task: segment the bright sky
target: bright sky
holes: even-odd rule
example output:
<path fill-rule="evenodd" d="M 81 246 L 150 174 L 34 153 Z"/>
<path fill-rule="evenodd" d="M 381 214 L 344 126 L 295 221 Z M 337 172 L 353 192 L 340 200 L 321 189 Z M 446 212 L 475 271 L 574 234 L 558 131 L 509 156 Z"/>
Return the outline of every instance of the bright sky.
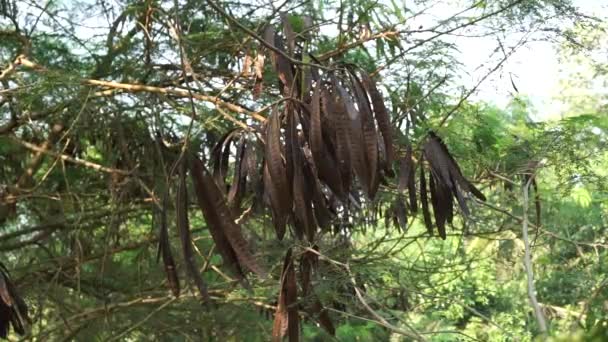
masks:
<path fill-rule="evenodd" d="M 529 98 L 538 112 L 536 118 L 541 119 L 553 117 L 560 112 L 560 102 L 554 99 L 560 93 L 559 82 L 565 75 L 561 72 L 555 45 L 544 41 L 533 41 L 528 43 L 512 56 L 500 71 L 484 81 L 479 90 L 472 98 L 493 103 L 500 107 L 505 107 L 510 101 L 514 92 L 511 82 L 511 78 L 521 94 Z M 496 64 L 483 65 L 496 47 L 498 41 L 494 38 L 470 37 L 444 37 L 444 39 L 453 39 L 461 53 L 458 59 L 464 64 L 463 69 L 462 84 L 470 88 Z M 428 15 L 416 18 L 414 23 L 410 23 L 410 27 L 416 27 L 420 24 L 426 27 L 432 26 L 439 20 L 447 18 L 462 9 L 462 1 L 439 1 L 436 5 L 429 8 Z M 582 13 L 593 15 L 605 15 L 608 11 L 608 0 L 573 0 L 574 5 L 579 8 Z M 77 35 L 83 37 L 91 37 L 96 31 L 95 27 L 100 25 L 99 17 L 85 18 L 83 23 L 91 27 L 78 27 Z M 504 44 L 506 49 L 515 42 L 519 37 L 512 36 L 505 39 Z M 494 63 L 501 57 L 501 53 L 492 57 Z"/>
<path fill-rule="evenodd" d="M 510 75 L 512 75 L 513 81 L 521 94 L 529 98 L 538 112 L 535 118 L 544 119 L 556 116 L 562 109 L 559 102 L 554 99 L 560 92 L 559 82 L 565 75 L 561 70 L 555 45 L 547 42 L 529 42 L 509 59 L 502 70 L 486 81 L 474 98 L 495 103 L 500 107 L 506 106 L 511 99 L 514 92 L 511 82 Z M 479 38 L 466 38 L 458 37 L 457 42 L 462 54 L 461 62 L 465 63 L 465 68 L 470 75 L 470 84 L 475 84 L 479 79 L 492 65 L 476 70 L 496 45 L 496 40 Z M 604 15 L 608 9 L 608 0 L 573 0 L 574 5 L 586 14 Z"/>

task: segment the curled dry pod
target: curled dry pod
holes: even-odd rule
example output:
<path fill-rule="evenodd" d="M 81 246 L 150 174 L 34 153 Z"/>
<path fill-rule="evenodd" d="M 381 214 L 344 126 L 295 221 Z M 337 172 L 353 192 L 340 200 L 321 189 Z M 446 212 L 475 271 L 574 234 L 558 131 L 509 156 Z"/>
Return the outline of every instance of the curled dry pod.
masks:
<path fill-rule="evenodd" d="M 436 223 L 441 237 L 445 239 L 446 235 L 445 228 L 445 222 L 451 223 L 453 218 L 453 204 L 455 198 L 465 219 L 469 216 L 469 210 L 464 196 L 462 191 L 470 192 L 481 200 L 485 200 L 485 196 L 477 189 L 463 176 L 459 166 L 449 152 L 446 146 L 436 134 L 431 131 L 424 145 L 424 156 L 428 161 L 431 171 L 430 185 L 435 218 Z"/>
<path fill-rule="evenodd" d="M 322 190 L 319 182 L 312 172 L 308 167 L 305 171 L 305 178 L 307 185 L 312 191 L 314 211 L 316 222 L 320 228 L 324 229 L 328 228 L 334 216 L 330 210 L 328 202 Z"/>
<path fill-rule="evenodd" d="M 244 134 L 240 139 L 237 148 L 235 159 L 235 166 L 233 178 L 227 197 L 228 204 L 237 210 L 240 205 L 240 203 L 245 191 L 247 174 L 247 157 L 246 150 L 249 146 L 246 142 Z"/>
<path fill-rule="evenodd" d="M 321 120 L 321 113 L 320 84 L 318 83 L 313 89 L 311 112 L 309 142 L 311 151 L 316 164 L 318 164 L 322 161 L 323 145 L 322 129 Z"/>
<path fill-rule="evenodd" d="M 16 333 L 23 336 L 30 322 L 27 305 L 17 292 L 10 278 L 8 271 L 2 263 L 0 263 L 0 338 L 7 338 L 11 326 Z"/>
<path fill-rule="evenodd" d="M 347 148 L 350 154 L 350 159 L 353 168 L 366 194 L 370 193 L 371 180 L 370 175 L 369 166 L 366 161 L 366 148 L 362 128 L 361 116 L 355 107 L 353 100 L 344 87 L 334 79 L 333 84 L 335 88 L 335 92 L 339 95 L 337 99 L 340 108 L 346 113 L 345 117 L 349 144 Z"/>
<path fill-rule="evenodd" d="M 228 168 L 230 153 L 230 147 L 234 138 L 238 135 L 239 131 L 236 129 L 232 129 L 223 135 L 216 144 L 213 148 L 211 152 L 211 161 L 213 165 L 213 175 L 217 183 L 222 191 L 226 190 L 225 178 L 228 172 Z"/>
<path fill-rule="evenodd" d="M 443 142 L 435 133 L 431 131 L 427 140 L 424 146 L 424 153 L 431 167 L 437 176 L 451 191 L 458 200 L 464 214 L 468 216 L 468 209 L 464 201 L 460 201 L 463 197 L 459 192 L 458 186 L 465 191 L 470 192 L 481 200 L 485 201 L 486 199 L 484 195 L 471 183 L 464 177 L 456 161 L 451 155 Z"/>
<path fill-rule="evenodd" d="M 392 140 L 392 129 L 389 116 L 381 94 L 377 88 L 375 81 L 365 72 L 361 72 L 361 78 L 364 87 L 371 99 L 375 118 L 384 143 L 385 159 L 386 160 L 385 169 L 386 172 L 389 176 L 393 174 L 392 170 L 392 166 L 394 151 Z"/>
<path fill-rule="evenodd" d="M 343 200 L 347 202 L 347 194 L 349 191 L 352 179 L 352 172 L 350 126 L 350 121 L 343 102 L 339 101 L 334 87 L 333 92 L 328 89 L 324 89 L 323 94 L 323 99 L 326 104 L 331 124 L 335 131 L 335 151 L 337 164 L 342 182 L 342 188 L 344 196 Z"/>
<path fill-rule="evenodd" d="M 445 200 L 442 195 L 443 191 L 442 190 L 443 188 L 441 184 L 438 186 L 435 185 L 435 177 L 431 174 L 429 177 L 429 186 L 431 197 L 432 206 L 435 219 L 435 223 L 438 229 L 439 236 L 443 239 L 447 238 L 446 237 L 446 230 L 445 226 L 447 213 L 446 204 Z"/>
<path fill-rule="evenodd" d="M 292 150 L 293 172 L 293 178 L 292 183 L 296 233 L 299 239 L 304 235 L 307 237 L 308 241 L 312 242 L 316 232 L 316 227 L 312 210 L 312 190 L 305 178 L 305 169 L 307 165 L 304 154 L 299 141 L 297 127 L 299 123 L 298 117 L 296 112 L 291 112 L 288 118 L 288 136 L 291 136 L 288 140 L 291 145 L 285 148 Z"/>
<path fill-rule="evenodd" d="M 398 191 L 403 194 L 408 187 L 409 182 L 411 174 L 411 170 L 413 167 L 413 162 L 411 156 L 411 147 L 408 145 L 406 155 L 401 159 L 400 164 L 398 183 Z"/>
<path fill-rule="evenodd" d="M 168 284 L 174 296 L 178 297 L 180 293 L 180 286 L 175 263 L 172 253 L 169 239 L 167 219 L 168 194 L 166 192 L 162 200 L 162 207 L 160 213 L 160 222 L 159 245 L 159 253 L 162 258 L 165 271 L 167 278 Z"/>
<path fill-rule="evenodd" d="M 361 82 L 354 72 L 350 72 L 350 77 L 352 86 L 360 115 L 360 119 L 364 150 L 365 151 L 363 160 L 366 166 L 365 172 L 367 172 L 366 178 L 368 183 L 366 187 L 368 190 L 368 197 L 373 199 L 378 188 L 379 180 L 379 171 L 378 166 L 379 162 L 378 149 L 378 138 L 371 107 L 367 94 L 363 89 Z"/>
<path fill-rule="evenodd" d="M 243 271 L 238 261 L 236 254 L 231 245 L 222 227 L 210 197 L 206 192 L 210 191 L 208 184 L 212 180 L 202 162 L 196 156 L 190 156 L 190 172 L 193 182 L 198 204 L 205 218 L 206 224 L 214 241 L 216 248 L 222 257 L 225 264 L 230 266 L 239 280 L 244 279 Z"/>
<path fill-rule="evenodd" d="M 398 227 L 400 228 L 401 232 L 406 232 L 407 228 L 408 219 L 407 216 L 408 215 L 404 197 L 400 195 L 399 195 L 396 200 L 395 207 L 395 215 L 397 219 Z"/>
<path fill-rule="evenodd" d="M 294 78 L 291 63 L 286 57 L 273 51 L 270 51 L 275 71 L 277 72 L 278 76 L 284 87 L 284 94 L 288 96 L 291 92 L 290 90 L 294 82 Z M 276 34 L 273 26 L 269 25 L 265 28 L 264 36 L 264 40 L 276 48 L 281 51 L 285 51 L 282 37 Z"/>
<path fill-rule="evenodd" d="M 198 200 L 205 219 L 215 242 L 226 261 L 235 263 L 234 256 L 236 257 L 236 263 L 235 268 L 240 271 L 243 266 L 262 277 L 266 277 L 266 272 L 257 261 L 249 249 L 249 245 L 242 233 L 239 225 L 235 223 L 232 213 L 228 206 L 224 197 L 214 180 L 207 172 L 202 162 L 195 156 L 190 156 L 191 172 Z"/>
<path fill-rule="evenodd" d="M 176 198 L 176 208 L 177 224 L 187 273 L 191 277 L 198 289 L 202 297 L 207 302 L 209 299 L 207 288 L 195 264 L 188 215 L 188 200 L 185 176 L 186 172 L 186 162 L 182 160 L 179 166 L 179 180 Z"/>
<path fill-rule="evenodd" d="M 291 247 L 287 252 L 285 258 L 281 277 L 279 295 L 277 308 L 275 314 L 275 318 L 273 326 L 272 337 L 272 341 L 281 341 L 287 332 L 290 342 L 297 342 L 299 339 L 299 331 L 300 319 L 297 305 L 297 287 L 296 276 L 293 264 Z"/>
<path fill-rule="evenodd" d="M 282 239 L 285 232 L 285 227 L 289 213 L 291 212 L 292 201 L 291 194 L 292 190 L 288 180 L 287 171 L 283 161 L 281 150 L 281 133 L 280 128 L 281 124 L 280 115 L 276 108 L 274 108 L 271 115 L 266 129 L 265 150 L 265 159 L 269 178 L 265 178 L 265 186 L 268 190 L 272 206 L 273 219 L 278 238 Z"/>
<path fill-rule="evenodd" d="M 319 95 L 322 100 L 325 113 L 325 117 L 322 116 L 321 108 L 314 104 L 315 99 L 317 95 L 313 93 L 313 106 L 311 106 L 311 113 L 309 143 L 314 163 L 319 180 L 325 183 L 334 194 L 341 200 L 345 202 L 347 197 L 343 187 L 342 175 L 341 171 L 343 171 L 338 163 L 336 154 L 332 154 L 329 144 L 331 140 L 331 133 L 325 128 L 330 122 L 327 111 L 331 107 L 327 104 L 329 93 L 324 90 L 318 89 L 318 83 L 316 89 L 321 93 Z"/>

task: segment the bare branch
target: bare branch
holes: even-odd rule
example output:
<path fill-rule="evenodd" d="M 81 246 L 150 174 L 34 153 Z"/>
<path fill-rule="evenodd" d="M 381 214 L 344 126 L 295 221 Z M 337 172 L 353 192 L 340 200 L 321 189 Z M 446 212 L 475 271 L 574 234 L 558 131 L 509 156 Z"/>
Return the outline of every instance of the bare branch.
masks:
<path fill-rule="evenodd" d="M 536 296 L 536 291 L 534 283 L 534 280 L 530 242 L 528 235 L 528 220 L 529 198 L 529 188 L 533 177 L 532 177 L 522 186 L 523 202 L 523 208 L 522 237 L 524 244 L 525 251 L 524 260 L 524 265 L 527 277 L 527 288 L 529 300 L 532 307 L 541 332 L 545 336 L 548 332 L 547 324 Z"/>

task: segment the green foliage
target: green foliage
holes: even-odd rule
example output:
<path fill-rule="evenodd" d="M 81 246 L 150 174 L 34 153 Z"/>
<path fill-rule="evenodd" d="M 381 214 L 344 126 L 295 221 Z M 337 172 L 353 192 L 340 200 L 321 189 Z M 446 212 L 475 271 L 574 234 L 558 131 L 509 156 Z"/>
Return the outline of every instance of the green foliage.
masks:
<path fill-rule="evenodd" d="M 299 38 L 293 59 L 335 68 L 351 64 L 376 76 L 393 124 L 398 157 L 402 157 L 407 143 L 413 145 L 418 164 L 422 142 L 430 129 L 440 135 L 465 174 L 488 197 L 486 204 L 467 198 L 472 215 L 466 220 L 457 212 L 445 241 L 428 236 L 421 214 L 408 213 L 408 226 L 398 230 L 383 216 L 397 200 L 398 178 L 386 178 L 374 203 L 361 196 L 361 210 L 352 207 L 352 221 L 338 220 L 315 242 L 322 256 L 313 275 L 314 291 L 337 329 L 334 337 L 324 330 L 318 316 L 307 310 L 315 296 L 300 297 L 301 337 L 307 341 L 409 341 L 403 331 L 434 341 L 531 341 L 543 339 L 528 298 L 524 257 L 522 185 L 534 174 L 528 209 L 536 292 L 549 325 L 548 341 L 602 341 L 607 339 L 608 285 L 608 120 L 604 94 L 581 95 L 573 91 L 606 81 L 608 64 L 586 58 L 571 40 L 578 36 L 582 46 L 603 45 L 605 29 L 575 12 L 569 1 L 490 1 L 456 2 L 453 12 L 429 26 L 412 27 L 434 1 L 374 1 L 364 0 L 287 2 L 279 10 L 268 4 L 229 1 L 217 4 L 251 32 L 245 31 L 204 1 L 151 1 L 51 1 L 43 7 L 34 1 L 0 1 L 0 73 L 8 70 L 0 88 L 0 261 L 8 267 L 32 312 L 31 340 L 127 341 L 266 341 L 270 339 L 284 253 L 291 246 L 298 257 L 311 246 L 290 236 L 277 242 L 265 201 L 246 196 L 237 212 L 242 215 L 244 236 L 271 273 L 267 280 L 250 276 L 245 289 L 219 254 L 191 190 L 189 216 L 198 264 L 213 301 L 202 307 L 185 272 L 175 220 L 175 160 L 162 152 L 156 134 L 175 152 L 188 145 L 208 158 L 220 136 L 241 124 L 251 129 L 251 135 L 261 137 L 271 104 L 285 103 L 268 49 L 251 34 L 261 35 L 266 24 L 278 27 L 283 10 L 295 32 L 311 38 Z M 536 122 L 531 100 L 520 94 L 505 109 L 466 97 L 455 43 L 449 37 L 485 28 L 498 39 L 533 28 L 557 40 L 555 18 L 569 43 L 562 48 L 563 60 L 586 67 L 564 80 L 561 119 Z M 169 293 L 162 263 L 157 262 L 160 198 L 168 191 L 170 200 L 166 209 L 171 248 L 180 277 L 181 297 L 175 298 Z M 260 79 L 245 63 L 267 54 Z M 35 66 L 12 64 L 21 53 Z M 62 123 L 61 135 L 52 139 L 51 126 Z M 540 226 L 536 226 L 536 199 L 540 205 Z M 48 143 L 41 155 L 36 148 Z M 362 292 L 363 304 L 354 287 Z"/>

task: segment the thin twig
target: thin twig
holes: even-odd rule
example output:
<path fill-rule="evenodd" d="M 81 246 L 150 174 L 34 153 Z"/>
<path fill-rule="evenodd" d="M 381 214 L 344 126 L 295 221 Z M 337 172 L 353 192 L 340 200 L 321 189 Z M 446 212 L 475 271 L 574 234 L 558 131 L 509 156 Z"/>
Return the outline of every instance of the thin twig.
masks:
<path fill-rule="evenodd" d="M 534 311 L 534 314 L 539 325 L 539 328 L 543 336 L 546 336 L 548 331 L 547 324 L 537 299 L 532 266 L 530 243 L 528 235 L 528 220 L 529 192 L 529 188 L 534 176 L 531 176 L 529 180 L 522 186 L 523 206 L 522 238 L 524 243 L 525 252 L 524 259 L 524 265 L 527 277 L 527 290 L 530 303 Z"/>
<path fill-rule="evenodd" d="M 352 274 L 348 265 L 346 265 L 346 269 L 349 274 L 350 280 L 353 285 L 356 295 L 359 300 L 366 310 L 377 320 L 379 324 L 392 331 L 396 333 L 413 339 L 419 341 L 426 341 L 426 339 L 415 331 L 413 333 L 402 329 L 391 324 L 383 317 L 373 310 L 365 300 L 360 290 L 357 285 L 354 277 Z"/>
<path fill-rule="evenodd" d="M 390 65 L 402 59 L 406 54 L 415 49 L 435 39 L 440 37 L 451 33 L 459 29 L 467 27 L 494 16 L 499 14 L 523 2 L 523 0 L 517 0 L 504 7 L 497 9 L 497 10 L 484 15 L 476 19 L 468 21 L 463 24 L 454 27 L 445 31 L 441 31 L 430 37 L 421 41 L 410 47 L 394 57 L 382 66 L 377 68 L 374 72 L 369 75 L 373 76 L 379 73 Z M 477 7 L 475 3 L 474 5 L 469 7 L 467 10 Z"/>
<path fill-rule="evenodd" d="M 426 341 L 426 339 L 418 333 L 416 331 L 410 332 L 393 325 L 380 315 L 372 309 L 363 297 L 359 289 L 355 280 L 354 276 L 351 271 L 349 265 L 330 258 L 322 254 L 318 251 L 308 247 L 303 248 L 308 252 L 314 253 L 322 259 L 327 261 L 333 264 L 341 267 L 345 269 L 349 276 L 351 282 L 355 290 L 358 299 L 364 307 L 377 321 L 374 322 L 385 327 L 393 332 L 413 339 L 419 341 Z"/>
<path fill-rule="evenodd" d="M 314 67 L 325 70 L 335 70 L 323 65 L 303 62 L 299 60 L 293 58 L 286 53 L 280 49 L 276 48 L 272 43 L 267 42 L 260 36 L 255 32 L 242 24 L 235 18 L 221 8 L 221 6 L 212 0 L 205 0 L 215 11 L 249 35 L 258 41 L 267 48 L 280 55 L 284 57 L 288 60 L 293 64 L 309 66 Z"/>
<path fill-rule="evenodd" d="M 49 155 L 71 163 L 83 166 L 99 171 L 116 174 L 125 175 L 130 175 L 132 172 L 119 169 L 112 168 L 104 166 L 88 161 L 76 158 L 63 154 L 54 152 L 38 146 L 34 144 L 24 141 L 14 136 L 9 136 L 10 139 L 15 142 L 24 147 L 33 151 Z"/>
<path fill-rule="evenodd" d="M 167 300 L 167 301 L 151 312 L 145 317 L 141 320 L 128 328 L 121 333 L 108 340 L 111 341 L 115 341 L 119 340 L 124 336 L 127 334 L 140 326 L 150 319 L 153 315 L 159 312 L 165 308 L 165 307 L 174 302 L 177 298 L 178 297 L 174 297 Z"/>
<path fill-rule="evenodd" d="M 147 92 L 178 96 L 179 97 L 190 97 L 191 95 L 195 99 L 213 103 L 213 104 L 227 108 L 227 109 L 241 114 L 245 114 L 249 115 L 256 120 L 261 122 L 266 121 L 264 117 L 248 110 L 240 106 L 230 103 L 224 101 L 218 97 L 195 93 L 191 94 L 186 90 L 180 89 L 164 88 L 146 85 L 136 84 L 129 84 L 110 81 L 88 79 L 82 81 L 84 84 L 126 90 L 130 92 Z M 109 92 L 100 92 L 95 95 L 109 95 Z"/>

